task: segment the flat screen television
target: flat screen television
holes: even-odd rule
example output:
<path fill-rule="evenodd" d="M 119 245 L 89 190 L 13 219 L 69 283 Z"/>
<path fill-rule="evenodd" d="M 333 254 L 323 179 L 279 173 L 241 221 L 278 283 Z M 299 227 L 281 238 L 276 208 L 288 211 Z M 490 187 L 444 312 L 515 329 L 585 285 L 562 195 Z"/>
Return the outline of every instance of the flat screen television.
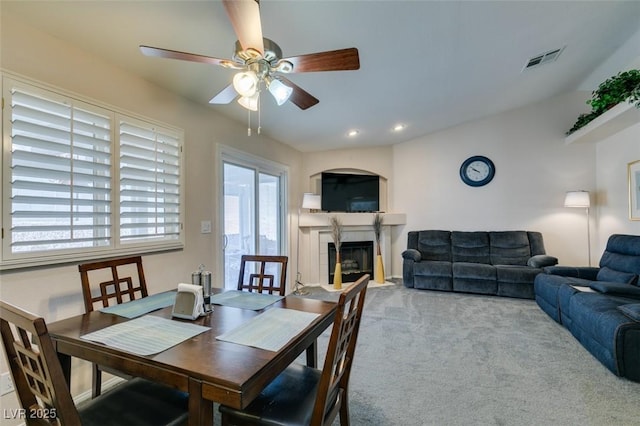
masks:
<path fill-rule="evenodd" d="M 323 211 L 332 212 L 374 212 L 379 211 L 379 176 L 371 175 L 363 175 L 336 173 L 323 172 L 321 176 L 321 207 Z"/>

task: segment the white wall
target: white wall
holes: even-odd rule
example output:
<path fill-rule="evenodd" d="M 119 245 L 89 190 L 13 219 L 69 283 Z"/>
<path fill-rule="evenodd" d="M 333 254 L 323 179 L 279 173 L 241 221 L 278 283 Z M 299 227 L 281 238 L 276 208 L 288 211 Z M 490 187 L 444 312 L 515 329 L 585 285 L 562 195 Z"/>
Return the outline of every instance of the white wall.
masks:
<path fill-rule="evenodd" d="M 630 221 L 629 216 L 629 200 L 627 168 L 628 163 L 640 160 L 640 123 L 596 143 L 597 167 L 597 205 L 598 227 L 597 231 L 599 244 L 598 251 L 603 252 L 608 236 L 615 233 L 631 234 L 640 235 L 640 221 Z"/>
<path fill-rule="evenodd" d="M 210 220 L 216 225 L 219 214 L 217 199 L 218 190 L 216 144 L 220 143 L 288 166 L 290 180 L 288 200 L 295 212 L 295 195 L 302 192 L 299 176 L 302 162 L 301 154 L 285 145 L 261 136 L 247 137 L 245 126 L 233 123 L 205 106 L 198 105 L 178 97 L 88 53 L 77 49 L 22 23 L 6 13 L 2 13 L 0 25 L 0 63 L 3 70 L 45 83 L 115 107 L 178 127 L 185 129 L 186 213 L 186 245 L 185 250 L 142 256 L 150 293 L 176 287 L 176 283 L 190 279 L 190 272 L 203 263 L 217 275 L 216 263 L 221 257 L 220 228 L 215 225 L 212 234 L 200 234 L 200 220 Z M 80 281 L 76 263 L 49 267 L 13 270 L 0 272 L 0 297 L 4 300 L 40 314 L 49 322 L 83 312 Z M 12 394 L 0 399 L 1 407 L 16 407 Z M 89 381 L 81 378 L 74 386 L 74 392 L 85 389 Z M 0 372 L 8 371 L 3 355 L 0 362 Z"/>
<path fill-rule="evenodd" d="M 587 264 L 586 245 L 586 219 L 573 209 L 563 208 L 565 191 L 576 189 L 595 190 L 595 148 L 587 145 L 564 146 L 564 133 L 572 125 L 586 98 L 584 92 L 561 96 L 536 104 L 459 126 L 394 147 L 394 185 L 391 190 L 394 208 L 407 213 L 407 226 L 399 231 L 394 249 L 394 273 L 402 268 L 400 254 L 406 247 L 406 233 L 411 230 L 433 229 L 456 230 L 531 230 L 543 232 L 547 253 L 558 257 L 563 264 Z M 495 177 L 487 186 L 475 188 L 465 185 L 458 176 L 461 162 L 472 155 L 484 155 L 492 159 L 496 167 Z"/>

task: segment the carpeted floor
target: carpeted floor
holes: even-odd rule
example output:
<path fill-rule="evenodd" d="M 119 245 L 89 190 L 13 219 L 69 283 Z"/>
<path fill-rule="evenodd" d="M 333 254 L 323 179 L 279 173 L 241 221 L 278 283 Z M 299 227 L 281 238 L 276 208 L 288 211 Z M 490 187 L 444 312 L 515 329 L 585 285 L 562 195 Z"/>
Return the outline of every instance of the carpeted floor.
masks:
<path fill-rule="evenodd" d="M 573 338 L 569 332 L 542 312 L 534 301 L 408 289 L 397 283 L 389 287 L 369 288 L 350 383 L 350 408 L 352 425 L 595 425 L 640 425 L 640 384 L 616 377 L 605 368 Z M 312 293 L 305 297 L 336 300 L 339 293 L 330 293 L 319 287 L 306 287 Z M 328 335 L 327 331 L 320 340 L 319 353 L 325 352 Z"/>

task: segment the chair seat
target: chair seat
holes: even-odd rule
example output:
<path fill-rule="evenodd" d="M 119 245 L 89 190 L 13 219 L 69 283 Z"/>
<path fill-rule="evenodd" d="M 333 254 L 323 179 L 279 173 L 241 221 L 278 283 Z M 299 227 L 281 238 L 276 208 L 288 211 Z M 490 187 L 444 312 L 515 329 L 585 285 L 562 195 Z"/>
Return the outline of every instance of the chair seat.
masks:
<path fill-rule="evenodd" d="M 224 406 L 220 406 L 220 411 L 227 416 L 231 425 L 293 425 L 305 426 L 310 424 L 316 397 L 317 389 L 322 371 L 299 364 L 292 364 L 267 386 L 261 393 L 243 412 Z"/>
<path fill-rule="evenodd" d="M 141 379 L 137 378 L 122 383 L 104 393 L 97 399 L 90 400 L 83 404 L 78 405 L 78 410 L 83 426 L 121 426 L 125 425 L 146 426 L 166 425 L 170 426 L 187 424 L 188 418 L 188 394 L 183 392 Z M 135 408 L 130 405 L 135 404 Z"/>

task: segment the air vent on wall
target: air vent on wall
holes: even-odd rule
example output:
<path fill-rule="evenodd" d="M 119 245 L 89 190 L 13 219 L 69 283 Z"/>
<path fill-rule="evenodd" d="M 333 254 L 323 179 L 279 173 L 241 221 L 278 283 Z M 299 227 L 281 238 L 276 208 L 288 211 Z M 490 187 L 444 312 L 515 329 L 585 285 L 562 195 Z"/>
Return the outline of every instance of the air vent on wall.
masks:
<path fill-rule="evenodd" d="M 548 63 L 555 61 L 557 59 L 564 49 L 564 47 L 552 50 L 535 56 L 529 59 L 523 69 L 523 71 Z"/>

